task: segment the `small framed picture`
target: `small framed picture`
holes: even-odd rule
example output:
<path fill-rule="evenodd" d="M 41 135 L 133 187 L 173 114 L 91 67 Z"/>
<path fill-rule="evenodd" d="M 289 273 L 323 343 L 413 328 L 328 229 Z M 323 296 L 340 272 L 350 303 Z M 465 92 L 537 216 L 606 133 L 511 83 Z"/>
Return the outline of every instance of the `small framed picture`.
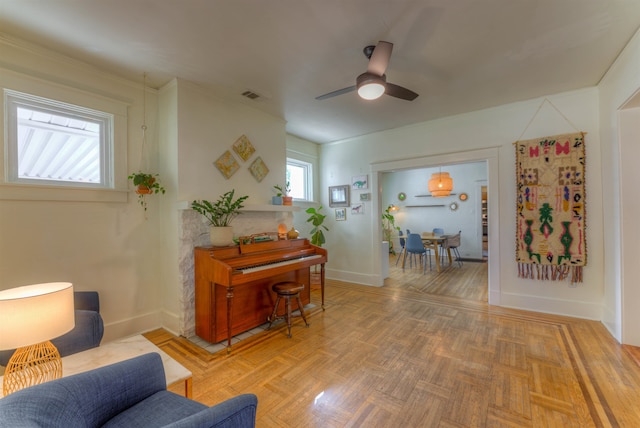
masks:
<path fill-rule="evenodd" d="M 350 205 L 349 194 L 349 185 L 341 185 L 339 186 L 333 186 L 329 187 L 329 207 L 347 207 Z"/>
<path fill-rule="evenodd" d="M 353 176 L 352 179 L 352 189 L 355 190 L 361 190 L 368 189 L 368 176 L 366 175 L 362 175 L 360 176 Z"/>
<path fill-rule="evenodd" d="M 365 207 L 364 203 L 359 203 L 361 204 L 353 205 L 351 207 L 351 215 L 363 215 L 365 212 Z"/>
<path fill-rule="evenodd" d="M 335 209 L 335 217 L 336 221 L 345 221 L 346 219 L 346 208 L 337 208 L 339 209 Z"/>
<path fill-rule="evenodd" d="M 362 193 L 358 196 L 360 196 L 360 201 L 369 201 L 370 199 L 370 193 Z"/>

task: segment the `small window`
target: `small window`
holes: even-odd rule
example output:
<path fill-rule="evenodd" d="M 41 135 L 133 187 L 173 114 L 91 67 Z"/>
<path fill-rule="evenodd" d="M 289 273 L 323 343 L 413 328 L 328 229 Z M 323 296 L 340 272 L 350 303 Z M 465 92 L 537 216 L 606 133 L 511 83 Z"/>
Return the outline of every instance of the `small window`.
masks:
<path fill-rule="evenodd" d="M 8 135 L 7 147 L 8 161 L 8 181 L 14 183 L 99 188 L 113 188 L 113 115 L 94 110 L 5 89 L 5 100 Z"/>
<path fill-rule="evenodd" d="M 313 186 L 312 179 L 312 164 L 303 161 L 287 158 L 287 181 L 289 181 L 291 189 L 290 192 L 290 196 L 297 200 L 304 200 L 311 201 L 313 198 L 312 190 Z"/>

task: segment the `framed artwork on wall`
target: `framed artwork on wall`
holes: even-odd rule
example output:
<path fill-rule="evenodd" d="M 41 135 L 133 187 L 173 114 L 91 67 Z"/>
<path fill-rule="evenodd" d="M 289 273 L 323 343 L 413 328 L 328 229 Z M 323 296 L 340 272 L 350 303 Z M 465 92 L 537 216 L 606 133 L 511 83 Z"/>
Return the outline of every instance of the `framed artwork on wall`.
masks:
<path fill-rule="evenodd" d="M 357 190 L 369 189 L 368 188 L 368 176 L 366 175 L 362 175 L 360 176 L 353 176 L 352 179 L 352 189 Z"/>
<path fill-rule="evenodd" d="M 345 221 L 346 219 L 346 208 L 340 208 L 335 210 L 335 217 L 336 221 Z"/>
<path fill-rule="evenodd" d="M 350 205 L 349 194 L 349 185 L 341 185 L 339 186 L 333 186 L 329 187 L 329 207 L 347 207 Z"/>

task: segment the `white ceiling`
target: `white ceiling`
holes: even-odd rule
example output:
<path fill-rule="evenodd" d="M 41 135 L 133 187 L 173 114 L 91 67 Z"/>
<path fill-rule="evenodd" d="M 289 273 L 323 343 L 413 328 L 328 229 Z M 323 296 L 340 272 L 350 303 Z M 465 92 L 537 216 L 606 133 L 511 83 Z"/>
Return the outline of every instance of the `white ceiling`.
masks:
<path fill-rule="evenodd" d="M 640 0 L 208 0 L 0 0 L 0 32 L 33 42 L 139 82 L 146 71 L 150 85 L 158 88 L 176 76 L 216 90 L 224 98 L 236 100 L 286 119 L 288 132 L 320 144 L 460 113 L 569 90 L 596 85 L 640 25 Z M 412 103 L 387 96 L 375 101 L 363 101 L 353 92 L 319 102 L 314 97 L 355 84 L 355 77 L 366 70 L 367 60 L 361 49 L 382 39 L 395 44 L 387 72 L 388 81 L 408 88 L 421 95 Z M 248 89 L 262 96 L 251 101 L 239 95 Z"/>

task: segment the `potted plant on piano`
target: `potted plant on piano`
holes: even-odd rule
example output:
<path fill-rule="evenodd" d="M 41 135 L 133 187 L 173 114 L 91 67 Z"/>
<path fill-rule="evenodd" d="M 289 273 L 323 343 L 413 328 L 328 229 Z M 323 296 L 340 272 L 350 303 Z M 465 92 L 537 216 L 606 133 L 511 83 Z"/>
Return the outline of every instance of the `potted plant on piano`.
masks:
<path fill-rule="evenodd" d="M 233 245 L 233 229 L 230 224 L 233 219 L 241 213 L 239 209 L 244 208 L 242 204 L 249 196 L 241 196 L 234 200 L 235 190 L 231 190 L 220 196 L 214 203 L 207 200 L 194 200 L 191 205 L 192 209 L 201 214 L 206 218 L 210 226 L 210 240 L 212 245 L 217 246 L 222 246 Z"/>

